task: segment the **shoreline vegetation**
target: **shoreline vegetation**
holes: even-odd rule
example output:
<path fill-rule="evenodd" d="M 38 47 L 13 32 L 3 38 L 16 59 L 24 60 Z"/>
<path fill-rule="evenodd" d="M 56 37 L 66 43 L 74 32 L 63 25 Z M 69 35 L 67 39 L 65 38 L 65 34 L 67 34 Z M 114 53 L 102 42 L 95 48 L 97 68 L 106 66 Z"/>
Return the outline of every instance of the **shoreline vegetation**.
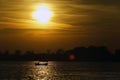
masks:
<path fill-rule="evenodd" d="M 7 50 L 3 52 L 0 52 L 0 61 L 40 61 L 38 60 L 43 61 L 116 61 L 114 62 L 120 61 L 120 49 L 116 50 L 115 49 L 115 53 L 111 53 L 108 49 L 107 47 L 103 46 L 98 47 L 94 46 L 91 46 L 87 47 L 76 47 L 70 50 L 67 50 L 65 51 L 61 49 L 59 49 L 54 53 L 53 53 L 49 51 L 45 53 L 34 53 L 34 51 L 27 51 L 24 53 L 23 54 L 21 50 L 17 50 L 13 53 L 12 54 Z"/>

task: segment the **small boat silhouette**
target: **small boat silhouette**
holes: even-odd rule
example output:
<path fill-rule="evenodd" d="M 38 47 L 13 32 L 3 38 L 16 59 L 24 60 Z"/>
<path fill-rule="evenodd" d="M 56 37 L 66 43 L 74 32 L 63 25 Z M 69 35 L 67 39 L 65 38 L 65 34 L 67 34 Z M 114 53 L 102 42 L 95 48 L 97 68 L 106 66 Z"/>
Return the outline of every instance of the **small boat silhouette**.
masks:
<path fill-rule="evenodd" d="M 46 62 L 39 62 L 35 63 L 36 66 L 43 65 L 47 66 L 48 65 L 48 61 Z"/>

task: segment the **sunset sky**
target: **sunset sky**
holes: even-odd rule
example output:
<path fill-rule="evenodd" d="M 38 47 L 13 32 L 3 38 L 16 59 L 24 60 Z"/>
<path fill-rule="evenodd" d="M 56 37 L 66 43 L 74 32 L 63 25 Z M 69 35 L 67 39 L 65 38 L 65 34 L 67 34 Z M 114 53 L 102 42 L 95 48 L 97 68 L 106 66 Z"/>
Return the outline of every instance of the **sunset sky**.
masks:
<path fill-rule="evenodd" d="M 86 46 L 86 47 L 91 45 L 100 46 L 107 46 L 110 50 L 120 48 L 120 0 L 0 0 L 0 51 L 9 50 L 13 51 L 14 50 L 18 49 L 24 51 L 28 50 L 41 51 L 46 51 L 47 49 L 54 50 L 61 48 L 62 49 L 69 49 L 73 48 L 77 46 Z M 48 15 L 47 19 L 49 20 L 47 21 L 41 22 L 39 17 L 43 17 L 45 20 L 44 15 Z M 43 4 L 47 6 L 48 10 L 45 8 L 47 10 L 42 10 L 41 7 Z M 47 14 L 45 13 L 46 14 L 42 14 L 39 12 L 47 12 Z M 34 16 L 37 14 L 43 15 L 43 16 L 38 16 L 40 15 Z"/>

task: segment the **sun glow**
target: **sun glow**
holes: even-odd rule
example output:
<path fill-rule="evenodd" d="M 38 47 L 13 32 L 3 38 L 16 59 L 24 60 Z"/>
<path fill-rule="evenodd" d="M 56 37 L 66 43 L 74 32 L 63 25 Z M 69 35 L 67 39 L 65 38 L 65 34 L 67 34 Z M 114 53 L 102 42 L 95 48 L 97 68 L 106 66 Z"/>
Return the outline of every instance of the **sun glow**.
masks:
<path fill-rule="evenodd" d="M 47 24 L 50 20 L 53 15 L 52 11 L 51 11 L 49 6 L 44 4 L 39 6 L 38 6 L 35 11 L 35 13 L 34 11 L 32 15 L 35 20 L 41 24 Z"/>

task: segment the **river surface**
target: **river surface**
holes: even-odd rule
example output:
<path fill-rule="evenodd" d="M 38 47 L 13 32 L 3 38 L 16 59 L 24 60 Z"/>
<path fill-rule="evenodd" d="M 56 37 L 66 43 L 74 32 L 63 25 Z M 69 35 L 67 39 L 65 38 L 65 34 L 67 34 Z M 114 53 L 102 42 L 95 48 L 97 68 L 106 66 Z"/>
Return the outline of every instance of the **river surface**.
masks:
<path fill-rule="evenodd" d="M 61 62 L 49 61 L 47 66 L 43 65 L 37 66 L 35 66 L 35 62 L 34 61 L 24 62 L 19 62 L 13 61 L 15 62 L 7 61 L 1 61 L 0 64 L 0 80 L 120 80 L 120 63 L 118 62 Z"/>

